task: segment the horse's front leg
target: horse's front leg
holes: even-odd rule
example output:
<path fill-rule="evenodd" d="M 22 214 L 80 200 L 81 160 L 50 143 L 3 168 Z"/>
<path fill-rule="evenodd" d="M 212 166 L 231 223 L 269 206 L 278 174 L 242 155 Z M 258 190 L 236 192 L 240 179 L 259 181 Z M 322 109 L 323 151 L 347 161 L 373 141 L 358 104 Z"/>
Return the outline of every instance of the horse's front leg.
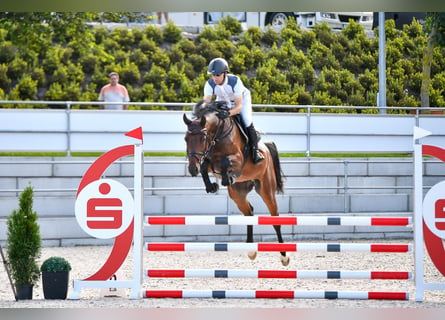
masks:
<path fill-rule="evenodd" d="M 236 163 L 238 163 L 228 156 L 227 157 L 223 157 L 220 162 L 221 173 L 221 177 L 222 179 L 221 184 L 225 186 L 229 186 L 235 183 L 237 178 L 240 176 L 240 172 L 236 168 Z"/>
<path fill-rule="evenodd" d="M 207 162 L 203 162 L 201 166 L 201 175 L 206 188 L 206 192 L 209 193 L 216 193 L 219 189 L 219 187 L 217 183 L 212 183 L 210 180 L 208 172 L 208 164 Z"/>

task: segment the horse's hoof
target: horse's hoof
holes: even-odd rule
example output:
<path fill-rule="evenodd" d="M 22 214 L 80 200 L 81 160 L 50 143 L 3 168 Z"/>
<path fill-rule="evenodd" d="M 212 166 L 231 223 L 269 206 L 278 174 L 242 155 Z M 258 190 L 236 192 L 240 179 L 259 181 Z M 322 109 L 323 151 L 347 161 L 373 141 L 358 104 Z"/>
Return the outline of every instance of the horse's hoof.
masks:
<path fill-rule="evenodd" d="M 225 175 L 223 176 L 222 177 L 221 184 L 224 186 L 230 186 L 230 182 L 228 177 Z"/>
<path fill-rule="evenodd" d="M 212 183 L 210 186 L 206 187 L 206 192 L 209 193 L 216 193 L 219 189 L 219 185 L 216 183 Z"/>
<path fill-rule="evenodd" d="M 284 266 L 288 266 L 290 262 L 290 258 L 287 256 L 282 256 L 280 257 L 282 265 Z"/>
<path fill-rule="evenodd" d="M 257 256 L 257 252 L 250 252 L 249 251 L 248 256 L 251 260 L 255 260 L 256 256 Z"/>

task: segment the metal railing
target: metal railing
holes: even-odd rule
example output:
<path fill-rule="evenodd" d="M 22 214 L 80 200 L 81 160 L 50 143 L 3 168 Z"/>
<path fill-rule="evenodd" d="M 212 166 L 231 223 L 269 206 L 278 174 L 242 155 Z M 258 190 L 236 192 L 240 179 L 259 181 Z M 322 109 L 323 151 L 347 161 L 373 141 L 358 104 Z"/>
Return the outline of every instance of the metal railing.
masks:
<path fill-rule="evenodd" d="M 254 110 L 278 110 L 277 114 L 282 114 L 282 112 L 293 112 L 306 117 L 305 124 L 306 132 L 297 134 L 305 139 L 305 152 L 307 157 L 310 157 L 313 152 L 312 144 L 313 138 L 317 135 L 312 128 L 313 123 L 312 118 L 316 115 L 320 115 L 320 111 L 334 111 L 338 114 L 350 114 L 360 112 L 365 116 L 365 110 L 370 110 L 377 112 L 384 109 L 384 114 L 378 114 L 379 117 L 397 116 L 412 117 L 414 118 L 413 124 L 418 126 L 420 117 L 423 113 L 428 112 L 443 110 L 442 108 L 383 107 L 365 106 L 321 106 L 299 105 L 281 105 L 253 104 Z M 72 154 L 72 136 L 78 132 L 72 129 L 72 125 L 71 114 L 73 109 L 92 108 L 96 108 L 104 102 L 92 101 L 11 101 L 4 100 L 0 102 L 0 111 L 2 106 L 6 105 L 21 106 L 19 105 L 32 106 L 40 106 L 52 110 L 65 110 L 66 114 L 64 128 L 57 131 L 50 131 L 42 129 L 32 131 L 32 133 L 57 133 L 66 135 L 66 144 L 64 152 L 69 156 Z M 165 102 L 129 102 L 128 105 L 136 110 L 146 110 L 162 107 L 168 110 L 191 110 L 195 103 Z M 0 133 L 8 134 L 18 132 L 0 128 Z M 284 137 L 287 134 L 283 131 L 280 135 Z M 87 131 L 83 131 L 80 133 L 94 133 Z M 30 132 L 23 129 L 23 133 Z M 112 104 L 122 104 L 118 102 Z M 409 110 L 409 114 L 404 114 Z"/>

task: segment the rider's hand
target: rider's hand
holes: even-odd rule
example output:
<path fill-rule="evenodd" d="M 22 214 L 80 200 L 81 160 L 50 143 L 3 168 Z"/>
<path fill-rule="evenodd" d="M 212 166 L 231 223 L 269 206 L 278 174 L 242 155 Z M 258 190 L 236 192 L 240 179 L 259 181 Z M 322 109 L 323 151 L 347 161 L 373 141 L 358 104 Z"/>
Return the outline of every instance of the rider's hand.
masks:
<path fill-rule="evenodd" d="M 223 120 L 229 117 L 230 116 L 230 112 L 227 110 L 219 110 L 217 114 L 217 117 L 222 120 Z"/>
<path fill-rule="evenodd" d="M 218 110 L 228 110 L 230 109 L 228 104 L 227 101 L 221 100 L 217 101 L 215 101 L 215 104 Z"/>

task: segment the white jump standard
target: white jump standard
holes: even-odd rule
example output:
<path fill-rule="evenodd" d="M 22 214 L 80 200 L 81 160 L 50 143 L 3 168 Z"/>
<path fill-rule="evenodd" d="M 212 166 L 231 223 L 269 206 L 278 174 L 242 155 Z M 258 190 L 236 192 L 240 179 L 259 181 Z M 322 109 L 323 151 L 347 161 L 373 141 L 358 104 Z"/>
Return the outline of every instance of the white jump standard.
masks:
<path fill-rule="evenodd" d="M 427 283 L 424 278 L 424 261 L 423 252 L 425 246 L 434 266 L 445 277 L 445 249 L 444 245 L 445 233 L 445 199 L 441 199 L 441 192 L 437 191 L 438 187 L 445 188 L 445 182 L 441 182 L 432 188 L 423 199 L 422 166 L 422 155 L 434 156 L 445 163 L 445 150 L 434 146 L 417 144 L 418 140 L 430 133 L 415 126 L 413 135 L 414 147 L 414 173 L 415 187 L 414 220 L 410 217 L 292 216 L 143 216 L 143 209 L 143 152 L 142 143 L 116 148 L 99 158 L 95 170 L 88 170 L 78 189 L 80 195 L 76 201 L 76 218 L 86 231 L 100 239 L 101 235 L 113 233 L 122 221 L 132 221 L 121 234 L 117 234 L 112 251 L 102 268 L 87 279 L 74 281 L 71 299 L 79 299 L 80 288 L 107 288 L 111 285 L 106 280 L 109 275 L 119 269 L 133 244 L 133 279 L 126 281 L 116 281 L 112 283 L 113 288 L 131 288 L 130 299 L 151 298 L 195 298 L 206 299 L 210 298 L 261 299 L 350 299 L 409 300 L 409 292 L 397 291 L 393 292 L 379 291 L 314 291 L 266 290 L 142 290 L 143 277 L 149 281 L 154 278 L 195 278 L 320 279 L 412 280 L 414 274 L 416 292 L 415 297 L 416 301 L 423 301 L 425 290 L 445 290 L 445 283 Z M 169 251 L 174 252 L 197 251 L 211 251 L 223 253 L 230 251 L 290 252 L 317 251 L 347 254 L 349 252 L 392 253 L 411 253 L 414 249 L 415 273 L 399 270 L 249 270 L 219 269 L 215 270 L 199 269 L 144 269 L 142 265 L 144 248 L 147 251 Z M 414 247 L 409 243 L 398 244 L 360 243 L 210 243 L 193 242 L 181 243 L 143 243 L 144 226 L 148 228 L 155 225 L 272 225 L 323 226 L 365 226 L 369 227 L 402 226 L 414 228 Z M 134 200 L 131 216 L 125 216 L 124 199 L 116 195 L 108 195 L 109 190 L 101 185 L 107 185 L 122 189 L 121 185 L 105 179 L 102 184 L 100 179 L 105 168 L 118 158 L 134 154 L 135 160 Z M 115 202 L 122 199 L 122 217 L 116 215 L 116 208 L 90 205 L 92 203 L 106 203 L 110 198 Z M 110 218 L 104 222 L 97 221 L 98 214 Z M 100 192 L 89 193 L 89 186 L 98 187 Z M 142 141 L 142 130 L 137 138 Z"/>

